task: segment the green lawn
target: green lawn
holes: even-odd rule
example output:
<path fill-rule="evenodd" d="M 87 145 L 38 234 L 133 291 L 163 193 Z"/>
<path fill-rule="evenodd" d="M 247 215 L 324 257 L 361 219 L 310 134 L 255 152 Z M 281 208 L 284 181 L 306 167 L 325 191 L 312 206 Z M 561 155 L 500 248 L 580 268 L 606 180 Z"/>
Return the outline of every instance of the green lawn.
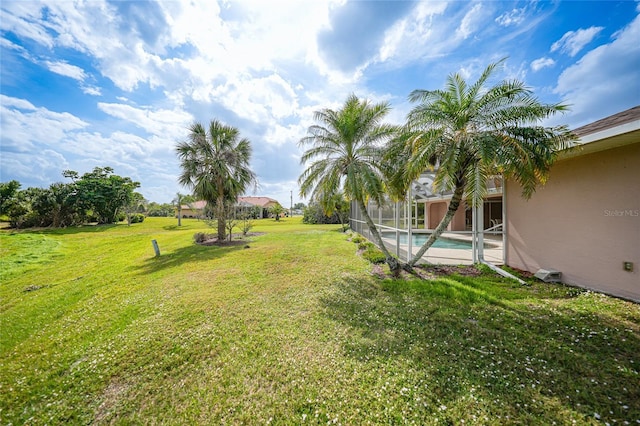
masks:
<path fill-rule="evenodd" d="M 174 219 L 149 218 L 141 224 L 0 233 L 0 424 L 346 424 L 605 424 L 640 423 L 640 306 L 590 292 L 537 282 L 525 287 L 489 274 L 473 278 L 453 276 L 432 281 L 383 281 L 371 275 L 371 265 L 356 254 L 356 246 L 334 226 L 303 225 L 296 219 L 257 221 L 253 231 L 266 233 L 247 242 L 250 247 L 206 247 L 193 244 L 192 234 L 208 230 L 201 221 L 186 221 L 178 228 Z M 155 259 L 151 239 L 157 239 L 162 255 Z"/>

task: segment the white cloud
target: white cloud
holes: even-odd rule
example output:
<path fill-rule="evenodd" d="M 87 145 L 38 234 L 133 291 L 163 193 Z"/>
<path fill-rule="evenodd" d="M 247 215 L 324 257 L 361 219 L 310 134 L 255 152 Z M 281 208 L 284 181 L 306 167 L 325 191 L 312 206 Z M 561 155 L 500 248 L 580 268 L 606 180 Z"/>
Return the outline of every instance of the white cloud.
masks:
<path fill-rule="evenodd" d="M 6 48 L 8 49 L 17 51 L 22 53 L 26 50 L 23 47 L 16 44 L 5 38 L 0 38 L 0 47 Z"/>
<path fill-rule="evenodd" d="M 45 61 L 45 64 L 49 70 L 57 74 L 72 78 L 78 81 L 82 81 L 87 77 L 83 69 L 77 66 L 69 64 L 69 63 L 62 61 L 53 62 L 49 61 Z"/>
<path fill-rule="evenodd" d="M 107 114 L 135 125 L 148 133 L 157 137 L 163 141 L 162 145 L 175 145 L 176 140 L 184 136 L 185 130 L 193 120 L 193 116 L 185 111 L 176 109 L 172 110 L 165 109 L 139 108 L 124 104 L 98 102 L 98 108 Z"/>
<path fill-rule="evenodd" d="M 140 181 L 150 181 L 165 188 L 164 193 L 154 192 L 155 201 L 170 199 L 176 181 L 177 169 L 177 160 L 173 151 L 176 141 L 174 137 L 183 136 L 184 129 L 179 126 L 185 120 L 190 120 L 192 116 L 180 111 L 135 108 L 117 104 L 102 104 L 102 108 L 118 118 L 138 124 L 151 134 L 139 135 L 118 130 L 103 134 L 96 131 L 88 131 L 92 125 L 69 113 L 52 111 L 42 107 L 38 107 L 23 99 L 0 95 L 2 138 L 3 154 L 0 158 L 0 167 L 3 179 L 16 179 L 30 186 L 48 186 L 51 182 L 62 181 L 61 172 L 66 169 L 76 170 L 81 173 L 91 170 L 95 167 L 108 165 L 114 168 L 118 174 Z"/>
<path fill-rule="evenodd" d="M 21 38 L 30 39 L 48 48 L 53 47 L 54 43 L 53 39 L 44 26 L 39 22 L 40 18 L 40 7 L 33 7 L 37 5 L 31 2 L 21 2 L 16 1 L 12 2 L 3 2 L 2 7 L 2 19 L 0 19 L 0 29 L 6 32 L 12 32 Z"/>
<path fill-rule="evenodd" d="M 386 33 L 384 42 L 380 48 L 379 57 L 380 62 L 392 59 L 398 61 L 400 65 L 425 56 L 431 57 L 439 55 L 446 47 L 454 42 L 452 37 L 444 36 L 445 33 L 451 34 L 455 30 L 451 25 L 452 20 L 444 22 L 435 20 L 436 16 L 444 14 L 447 8 L 447 2 L 419 2 L 411 14 L 395 23 Z"/>
<path fill-rule="evenodd" d="M 481 20 L 483 12 L 481 3 L 477 3 L 473 8 L 466 13 L 456 31 L 456 36 L 463 39 L 467 39 L 477 28 Z"/>
<path fill-rule="evenodd" d="M 252 78 L 245 76 L 231 80 L 225 85 L 218 88 L 213 92 L 214 98 L 218 100 L 230 110 L 235 112 L 242 117 L 249 119 L 255 122 L 259 122 L 275 118 L 280 119 L 296 115 L 298 103 L 295 92 L 289 83 L 277 74 L 272 74 L 263 78 Z"/>
<path fill-rule="evenodd" d="M 84 93 L 93 96 L 100 96 L 102 93 L 100 88 L 95 86 L 85 85 L 84 84 L 81 88 L 83 92 Z"/>
<path fill-rule="evenodd" d="M 555 65 L 555 61 L 552 59 L 547 57 L 543 57 L 532 61 L 530 65 L 531 69 L 535 72 L 536 72 L 546 67 L 551 67 Z"/>
<path fill-rule="evenodd" d="M 43 144 L 49 146 L 58 146 L 63 143 L 67 134 L 87 127 L 88 123 L 71 114 L 51 111 L 45 108 L 37 107 L 25 100 L 11 97 L 4 95 L 0 95 L 0 116 L 2 120 L 2 139 L 4 148 L 10 147 L 17 152 L 26 152 L 32 149 L 35 143 Z"/>
<path fill-rule="evenodd" d="M 2 176 L 0 180 L 5 181 L 5 176 L 23 183 L 28 180 L 30 186 L 48 187 L 53 182 L 60 182 L 65 180 L 62 175 L 62 171 L 69 168 L 69 164 L 66 158 L 57 151 L 49 149 L 45 149 L 34 153 L 18 153 L 10 157 L 2 156 L 0 160 L 2 172 Z"/>
<path fill-rule="evenodd" d="M 591 27 L 586 29 L 580 29 L 576 31 L 570 31 L 564 34 L 561 39 L 552 44 L 551 48 L 551 52 L 559 51 L 567 54 L 572 57 L 574 56 L 596 37 L 596 36 L 604 27 Z"/>
<path fill-rule="evenodd" d="M 628 26 L 614 35 L 614 39 L 610 43 L 602 45 L 585 54 L 577 63 L 565 69 L 559 77 L 554 92 L 564 98 L 566 102 L 572 105 L 572 115 L 576 124 L 583 124 L 618 112 L 621 106 L 631 107 L 638 104 L 638 95 L 640 91 L 640 72 L 638 66 L 638 58 L 640 58 L 640 16 L 637 16 Z"/>
<path fill-rule="evenodd" d="M 504 13 L 499 16 L 495 19 L 495 22 L 504 27 L 515 25 L 514 26 L 521 24 L 525 18 L 525 8 L 516 8 Z"/>
<path fill-rule="evenodd" d="M 265 141 L 270 144 L 278 146 L 284 145 L 286 143 L 292 143 L 297 144 L 300 139 L 306 135 L 307 127 L 301 124 L 292 124 L 285 126 L 278 124 L 276 124 L 268 129 L 265 135 Z"/>

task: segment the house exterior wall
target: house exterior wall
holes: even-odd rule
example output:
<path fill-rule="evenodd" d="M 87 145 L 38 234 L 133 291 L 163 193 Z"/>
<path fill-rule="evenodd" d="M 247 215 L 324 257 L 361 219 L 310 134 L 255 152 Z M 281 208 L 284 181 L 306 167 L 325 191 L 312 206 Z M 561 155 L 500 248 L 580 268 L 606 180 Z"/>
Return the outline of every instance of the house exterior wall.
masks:
<path fill-rule="evenodd" d="M 554 269 L 562 272 L 563 282 L 633 300 L 640 301 L 640 141 L 632 144 L 595 153 L 575 157 L 557 162 L 553 167 L 547 184 L 537 190 L 530 200 L 522 199 L 520 187 L 512 181 L 506 182 L 506 263 L 510 266 L 532 272 L 542 269 Z M 633 273 L 623 270 L 624 261 L 633 262 Z"/>
<path fill-rule="evenodd" d="M 447 212 L 450 202 L 450 200 L 443 201 L 440 200 L 426 203 L 426 211 L 428 212 L 427 229 L 435 229 Z M 466 224 L 465 211 L 466 205 L 464 201 L 461 201 L 460 205 L 447 228 L 448 231 L 463 231 L 467 230 Z"/>
<path fill-rule="evenodd" d="M 435 229 L 446 213 L 448 205 L 448 201 L 437 201 L 435 202 L 427 203 L 429 215 L 428 218 L 429 229 Z"/>
<path fill-rule="evenodd" d="M 458 209 L 453 217 L 451 222 L 448 227 L 450 231 L 466 231 L 465 216 L 465 209 L 466 207 L 464 202 L 461 202 Z"/>

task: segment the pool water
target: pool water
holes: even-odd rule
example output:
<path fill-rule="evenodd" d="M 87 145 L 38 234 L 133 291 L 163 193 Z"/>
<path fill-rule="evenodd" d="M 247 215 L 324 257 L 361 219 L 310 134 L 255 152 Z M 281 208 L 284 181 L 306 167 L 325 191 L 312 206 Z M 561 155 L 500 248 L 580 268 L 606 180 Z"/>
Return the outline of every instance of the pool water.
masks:
<path fill-rule="evenodd" d="M 456 249 L 471 249 L 472 246 L 471 242 L 462 241 L 441 237 L 440 236 L 431 247 L 437 248 Z M 412 234 L 412 247 L 420 247 L 426 242 L 430 235 L 431 234 Z M 395 240 L 395 232 L 384 232 L 381 237 Z M 400 240 L 400 244 L 407 244 L 407 234 L 403 233 L 399 235 Z"/>

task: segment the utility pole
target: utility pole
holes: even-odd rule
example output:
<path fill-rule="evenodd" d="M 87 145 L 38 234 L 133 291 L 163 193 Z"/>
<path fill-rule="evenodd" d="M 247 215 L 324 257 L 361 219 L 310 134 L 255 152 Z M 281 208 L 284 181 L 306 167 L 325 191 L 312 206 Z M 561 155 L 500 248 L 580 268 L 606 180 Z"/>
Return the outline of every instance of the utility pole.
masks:
<path fill-rule="evenodd" d="M 292 189 L 290 192 L 290 204 L 291 202 L 290 207 L 290 217 L 293 217 L 293 208 L 292 193 Z"/>

